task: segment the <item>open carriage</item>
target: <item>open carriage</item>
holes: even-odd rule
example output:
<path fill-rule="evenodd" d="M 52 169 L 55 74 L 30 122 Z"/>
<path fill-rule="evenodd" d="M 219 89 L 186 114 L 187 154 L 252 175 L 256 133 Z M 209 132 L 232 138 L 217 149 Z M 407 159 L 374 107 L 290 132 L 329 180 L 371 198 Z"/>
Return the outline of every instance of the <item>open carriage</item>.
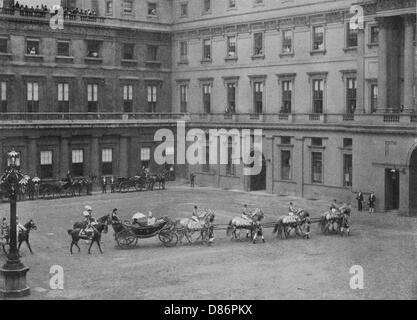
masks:
<path fill-rule="evenodd" d="M 178 236 L 176 232 L 175 225 L 173 221 L 166 217 L 163 217 L 157 221 L 154 225 L 147 225 L 146 223 L 132 224 L 129 222 L 113 222 L 112 225 L 115 232 L 115 239 L 119 247 L 125 249 L 134 247 L 137 243 L 138 239 L 142 239 L 149 238 L 157 236 L 164 246 L 173 247 L 177 245 L 178 240 Z"/>

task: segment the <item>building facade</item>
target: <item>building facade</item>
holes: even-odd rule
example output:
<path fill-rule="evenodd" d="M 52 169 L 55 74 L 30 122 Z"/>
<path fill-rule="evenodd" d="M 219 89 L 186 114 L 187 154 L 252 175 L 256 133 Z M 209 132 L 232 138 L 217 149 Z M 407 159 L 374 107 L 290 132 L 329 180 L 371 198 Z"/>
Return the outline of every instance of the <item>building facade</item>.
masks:
<path fill-rule="evenodd" d="M 184 120 L 188 129 L 263 129 L 262 172 L 256 176 L 244 176 L 242 164 L 212 165 L 208 164 L 176 165 L 177 177 L 187 178 L 190 172 L 196 173 L 197 184 L 246 190 L 262 190 L 279 195 L 295 195 L 313 198 L 327 196 L 351 202 L 359 190 L 365 193 L 375 191 L 378 211 L 394 210 L 411 215 L 417 214 L 416 190 L 417 185 L 416 44 L 416 3 L 410 0 L 333 1 L 293 0 L 199 0 L 133 1 L 66 1 L 65 7 L 94 8 L 98 16 L 66 16 L 64 30 L 50 30 L 48 17 L 22 16 L 19 11 L 4 9 L 0 15 L 1 33 L 0 76 L 2 87 L 1 140 L 3 153 L 13 145 L 22 153 L 22 167 L 32 174 L 40 174 L 52 160 L 47 177 L 58 178 L 70 169 L 76 174 L 112 175 L 123 176 L 132 175 L 145 164 L 157 170 L 153 157 L 155 131 L 160 128 L 175 128 L 176 120 Z M 233 160 L 233 139 L 227 145 L 228 160 Z M 350 21 L 357 22 L 358 29 L 350 28 Z"/>

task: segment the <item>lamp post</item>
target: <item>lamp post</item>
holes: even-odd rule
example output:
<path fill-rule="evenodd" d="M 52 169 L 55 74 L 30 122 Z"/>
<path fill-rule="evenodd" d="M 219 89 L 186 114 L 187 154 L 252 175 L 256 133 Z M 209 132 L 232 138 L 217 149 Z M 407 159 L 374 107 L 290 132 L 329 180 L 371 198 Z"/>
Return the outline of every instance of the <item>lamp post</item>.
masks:
<path fill-rule="evenodd" d="M 10 238 L 9 245 L 10 247 L 6 262 L 0 269 L 0 275 L 3 277 L 0 280 L 0 296 L 7 297 L 22 297 L 30 294 L 30 289 L 26 283 L 26 274 L 29 268 L 24 266 L 22 262 L 20 261 L 17 249 L 17 241 L 16 212 L 16 208 L 17 194 L 20 188 L 19 181 L 23 178 L 23 174 L 18 169 L 16 164 L 19 158 L 19 153 L 13 150 L 8 153 L 8 167 L 4 173 L 0 176 L 0 185 L 2 186 L 3 190 L 7 192 L 10 200 Z"/>

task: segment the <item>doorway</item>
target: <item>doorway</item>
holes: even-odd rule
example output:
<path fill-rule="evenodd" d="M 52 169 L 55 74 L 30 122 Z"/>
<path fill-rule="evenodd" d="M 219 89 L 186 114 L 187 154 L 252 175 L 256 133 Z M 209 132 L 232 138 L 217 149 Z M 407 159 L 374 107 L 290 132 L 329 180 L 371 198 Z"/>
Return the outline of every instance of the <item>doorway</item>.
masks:
<path fill-rule="evenodd" d="M 250 176 L 250 184 L 249 188 L 251 192 L 252 191 L 266 190 L 266 161 L 263 155 L 262 156 L 262 166 L 261 171 L 258 175 Z M 253 156 L 253 154 L 250 155 Z"/>
<path fill-rule="evenodd" d="M 390 210 L 398 210 L 399 208 L 399 181 L 400 177 L 398 169 L 386 169 L 385 172 L 385 210 L 389 211 Z"/>

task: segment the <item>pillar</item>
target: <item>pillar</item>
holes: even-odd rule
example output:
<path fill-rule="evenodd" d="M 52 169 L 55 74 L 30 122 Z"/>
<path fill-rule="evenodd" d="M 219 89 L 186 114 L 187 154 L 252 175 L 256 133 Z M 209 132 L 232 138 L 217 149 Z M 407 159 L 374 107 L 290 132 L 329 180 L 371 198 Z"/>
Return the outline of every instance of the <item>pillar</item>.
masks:
<path fill-rule="evenodd" d="M 119 147 L 119 175 L 122 177 L 127 177 L 128 175 L 128 137 L 124 136 L 120 136 Z"/>
<path fill-rule="evenodd" d="M 296 182 L 296 195 L 302 197 L 304 196 L 304 137 L 296 137 L 295 140 L 294 152 L 292 156 L 293 162 L 293 171 L 294 179 Z"/>
<path fill-rule="evenodd" d="M 59 169 L 59 177 L 61 178 L 66 177 L 66 175 L 69 170 L 69 161 L 70 157 L 69 156 L 69 138 L 65 137 L 61 137 L 60 146 L 60 155 L 59 160 L 60 158 Z"/>
<path fill-rule="evenodd" d="M 387 97 L 388 81 L 387 66 L 388 62 L 387 55 L 387 50 L 388 46 L 387 42 L 388 31 L 387 33 L 388 24 L 385 18 L 378 18 L 377 20 L 379 23 L 379 31 L 378 68 L 378 101 L 377 112 L 384 113 L 387 107 Z"/>
<path fill-rule="evenodd" d="M 358 33 L 357 38 L 358 36 L 357 59 L 357 77 L 356 81 L 357 85 L 356 92 L 356 108 L 355 113 L 360 114 L 365 113 L 364 96 L 365 98 L 365 42 L 364 29 L 358 29 Z"/>
<path fill-rule="evenodd" d="M 38 156 L 37 139 L 39 137 L 31 137 L 33 136 L 29 137 L 27 161 L 27 174 L 31 176 L 31 177 L 36 176 L 38 175 L 37 171 L 39 155 Z"/>
<path fill-rule="evenodd" d="M 99 165 L 100 161 L 99 144 L 99 140 L 98 136 L 93 136 L 91 140 L 91 147 L 90 166 L 90 174 L 98 177 L 100 174 Z"/>
<path fill-rule="evenodd" d="M 414 27 L 413 23 L 415 18 L 414 15 L 410 14 L 403 16 L 404 24 L 404 112 L 414 112 L 414 74 L 414 52 L 413 37 Z"/>
<path fill-rule="evenodd" d="M 269 136 L 265 138 L 266 142 L 266 149 L 264 152 L 266 159 L 266 191 L 269 193 L 273 193 L 273 184 L 274 158 L 274 138 L 273 136 Z"/>

